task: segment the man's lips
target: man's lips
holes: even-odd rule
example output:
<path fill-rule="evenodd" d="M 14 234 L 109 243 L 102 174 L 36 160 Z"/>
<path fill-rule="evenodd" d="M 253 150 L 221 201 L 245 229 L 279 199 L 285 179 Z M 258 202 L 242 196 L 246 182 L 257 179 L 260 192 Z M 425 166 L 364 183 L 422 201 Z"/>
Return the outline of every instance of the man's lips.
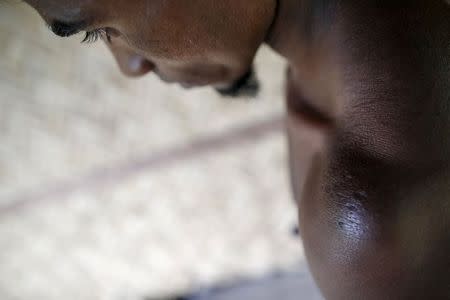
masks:
<path fill-rule="evenodd" d="M 257 95 L 259 91 L 259 83 L 254 71 L 251 67 L 245 74 L 227 86 L 216 87 L 216 91 L 223 96 L 230 97 L 249 96 L 253 97 Z"/>
<path fill-rule="evenodd" d="M 198 87 L 211 86 L 222 95 L 234 97 L 241 96 L 255 96 L 259 90 L 259 83 L 252 68 L 251 68 L 241 76 L 234 80 L 225 79 L 223 75 L 219 76 L 191 76 L 184 74 L 184 76 L 178 79 L 174 76 L 168 76 L 165 72 L 161 72 L 157 66 L 152 71 L 164 82 L 170 84 L 178 84 L 184 88 L 188 89 Z"/>
<path fill-rule="evenodd" d="M 213 79 L 209 78 L 198 78 L 178 79 L 178 80 L 165 75 L 163 73 L 159 72 L 157 68 L 156 67 L 153 71 L 159 78 L 159 79 L 168 84 L 178 84 L 187 89 L 196 87 L 209 86 L 211 85 L 214 86 L 219 84 L 218 81 L 214 81 Z"/>

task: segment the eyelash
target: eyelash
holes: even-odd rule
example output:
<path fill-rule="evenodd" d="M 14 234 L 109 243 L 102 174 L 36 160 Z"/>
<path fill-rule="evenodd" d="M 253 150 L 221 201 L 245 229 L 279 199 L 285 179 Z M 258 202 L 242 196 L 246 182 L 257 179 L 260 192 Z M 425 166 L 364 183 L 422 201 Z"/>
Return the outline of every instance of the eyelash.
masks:
<path fill-rule="evenodd" d="M 106 29 L 102 28 L 103 29 L 98 29 L 86 32 L 84 37 L 82 41 L 82 43 L 93 43 L 99 40 L 100 39 L 107 40 L 105 41 L 111 42 L 111 38 Z"/>

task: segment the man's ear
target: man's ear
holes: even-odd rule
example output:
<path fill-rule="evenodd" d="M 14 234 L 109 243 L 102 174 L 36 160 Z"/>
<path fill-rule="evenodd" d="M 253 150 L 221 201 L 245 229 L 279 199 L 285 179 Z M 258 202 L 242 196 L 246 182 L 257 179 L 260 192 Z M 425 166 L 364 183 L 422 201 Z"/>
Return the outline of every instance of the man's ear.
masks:
<path fill-rule="evenodd" d="M 221 95 L 225 97 L 237 98 L 240 97 L 256 97 L 258 94 L 260 89 L 260 85 L 253 67 L 251 67 L 247 73 L 228 87 L 222 88 L 216 88 L 216 91 Z"/>

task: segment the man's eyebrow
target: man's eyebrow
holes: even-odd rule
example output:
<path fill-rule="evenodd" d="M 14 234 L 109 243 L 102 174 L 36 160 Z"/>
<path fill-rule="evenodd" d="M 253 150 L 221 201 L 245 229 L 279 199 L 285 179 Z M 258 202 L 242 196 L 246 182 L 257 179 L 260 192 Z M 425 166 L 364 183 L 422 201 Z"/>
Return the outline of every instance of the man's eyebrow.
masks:
<path fill-rule="evenodd" d="M 86 28 L 87 22 L 83 21 L 79 22 L 75 22 L 67 23 L 60 21 L 52 21 L 49 26 L 52 31 L 52 32 L 61 37 L 68 37 L 76 34 L 80 32 L 85 28 Z"/>

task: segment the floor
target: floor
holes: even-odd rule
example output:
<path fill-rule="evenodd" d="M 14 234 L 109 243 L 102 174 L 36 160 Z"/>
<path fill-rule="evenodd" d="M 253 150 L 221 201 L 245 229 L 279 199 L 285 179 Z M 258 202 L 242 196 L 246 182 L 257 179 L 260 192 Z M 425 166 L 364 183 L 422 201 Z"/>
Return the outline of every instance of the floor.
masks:
<path fill-rule="evenodd" d="M 261 49 L 256 65 L 263 88 L 257 99 L 234 101 L 222 99 L 209 89 L 185 91 L 176 86 L 167 86 L 151 76 L 136 81 L 122 77 L 108 52 L 101 44 L 81 46 L 79 37 L 64 40 L 53 36 L 35 13 L 21 2 L 8 0 L 0 2 L 0 299 L 5 300 L 76 300 L 134 300 L 173 294 L 239 278 L 257 277 L 274 271 L 291 270 L 304 261 L 301 243 L 291 232 L 296 223 L 296 211 L 291 199 L 286 166 L 286 150 L 283 129 L 283 60 L 267 49 Z"/>

